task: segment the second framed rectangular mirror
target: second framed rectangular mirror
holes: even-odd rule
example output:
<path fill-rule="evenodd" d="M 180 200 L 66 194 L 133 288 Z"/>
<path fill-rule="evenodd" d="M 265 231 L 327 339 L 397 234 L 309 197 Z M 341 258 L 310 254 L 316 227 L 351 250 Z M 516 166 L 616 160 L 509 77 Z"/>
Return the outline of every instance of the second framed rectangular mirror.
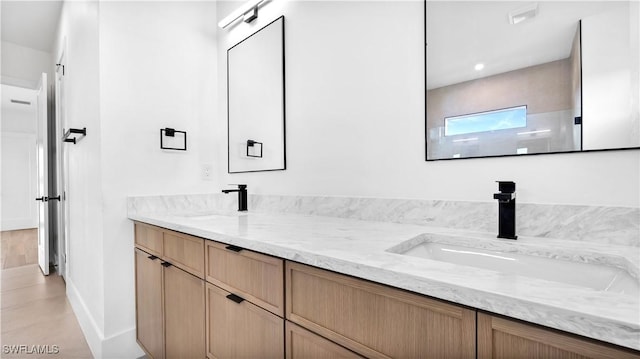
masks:
<path fill-rule="evenodd" d="M 640 147 L 639 88 L 639 32 L 640 4 L 636 1 L 425 1 L 426 23 L 426 160 L 435 160 L 635 148 Z"/>

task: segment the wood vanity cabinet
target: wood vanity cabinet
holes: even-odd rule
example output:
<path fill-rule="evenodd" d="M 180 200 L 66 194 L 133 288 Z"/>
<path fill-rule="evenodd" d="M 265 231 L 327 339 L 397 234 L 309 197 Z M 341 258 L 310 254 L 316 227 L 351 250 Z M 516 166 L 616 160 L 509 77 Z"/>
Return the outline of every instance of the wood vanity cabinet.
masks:
<path fill-rule="evenodd" d="M 207 282 L 206 305 L 206 313 L 207 357 L 211 359 L 244 358 L 284 358 L 284 260 L 241 248 L 212 241 L 206 241 L 206 278 Z"/>
<path fill-rule="evenodd" d="M 363 356 L 370 358 L 473 358 L 476 354 L 476 311 L 386 286 L 292 262 L 286 261 L 286 316 L 288 320 L 304 327 Z"/>
<path fill-rule="evenodd" d="M 331 358 L 448 358 L 509 359 L 513 358 L 554 359 L 608 358 L 613 359 L 640 358 L 639 352 L 622 348 L 535 325 L 494 315 L 387 286 L 262 254 L 231 245 L 216 242 L 136 222 L 135 227 L 136 307 L 137 341 L 151 358 L 207 358 L 211 359 L 254 358 L 318 359 Z"/>
<path fill-rule="evenodd" d="M 142 224 L 135 223 L 136 310 L 137 341 L 151 358 L 205 358 L 205 282 L 203 278 L 204 260 L 202 253 L 205 244 L 202 239 L 173 232 Z M 200 244 L 200 256 L 195 257 L 191 255 L 198 240 Z M 198 273 L 200 267 L 200 278 L 192 273 Z"/>
<path fill-rule="evenodd" d="M 503 359 L 519 358 L 542 359 L 587 359 L 591 358 L 608 359 L 639 359 L 640 355 L 635 352 L 604 345 L 588 339 L 583 339 L 576 336 L 547 329 L 538 326 L 485 313 L 478 312 L 477 324 L 478 328 L 478 359 Z"/>

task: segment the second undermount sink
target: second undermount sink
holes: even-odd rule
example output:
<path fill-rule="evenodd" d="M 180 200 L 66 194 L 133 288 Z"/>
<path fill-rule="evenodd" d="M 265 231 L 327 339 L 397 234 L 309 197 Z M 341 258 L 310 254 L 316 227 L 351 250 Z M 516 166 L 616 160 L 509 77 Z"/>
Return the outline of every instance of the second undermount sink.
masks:
<path fill-rule="evenodd" d="M 608 263 L 598 263 L 567 260 L 560 255 L 555 255 L 547 250 L 537 251 L 525 248 L 519 248 L 515 251 L 515 243 L 492 243 L 491 249 L 470 246 L 468 242 L 462 244 L 456 243 L 455 239 L 451 241 L 442 240 L 442 235 L 435 239 L 423 234 L 422 237 L 410 240 L 386 251 L 410 256 L 491 270 L 504 273 L 540 279 L 604 291 L 636 296 L 640 295 L 639 280 L 625 269 Z"/>

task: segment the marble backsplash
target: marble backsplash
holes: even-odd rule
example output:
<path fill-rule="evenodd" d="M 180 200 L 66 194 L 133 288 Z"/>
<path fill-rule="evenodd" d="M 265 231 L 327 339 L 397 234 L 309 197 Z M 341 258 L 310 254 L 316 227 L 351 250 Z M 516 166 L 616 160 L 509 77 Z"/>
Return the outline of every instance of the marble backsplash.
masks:
<path fill-rule="evenodd" d="M 436 227 L 441 227 L 480 232 L 497 232 L 497 204 L 493 202 L 475 202 L 337 197 L 258 195 L 249 194 L 249 212 L 285 213 L 337 217 L 364 220 L 414 224 Z M 560 239 L 633 246 L 640 247 L 640 208 L 568 205 L 549 205 L 517 203 L 517 234 L 521 236 L 543 237 Z M 237 210 L 237 198 L 234 194 L 229 195 L 217 194 L 128 197 L 128 213 L 198 213 L 227 212 Z"/>

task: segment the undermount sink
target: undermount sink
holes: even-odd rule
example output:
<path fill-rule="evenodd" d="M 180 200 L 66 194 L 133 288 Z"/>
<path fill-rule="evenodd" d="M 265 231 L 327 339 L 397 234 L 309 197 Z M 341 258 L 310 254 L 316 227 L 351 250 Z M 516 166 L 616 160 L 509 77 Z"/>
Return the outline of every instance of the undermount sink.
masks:
<path fill-rule="evenodd" d="M 386 251 L 420 258 L 479 268 L 487 269 L 508 274 L 523 276 L 568 284 L 603 291 L 636 296 L 640 294 L 639 281 L 626 270 L 615 266 L 601 263 L 578 262 L 565 259 L 558 259 L 559 255 L 549 255 L 549 250 L 545 249 L 546 256 L 523 253 L 527 250 L 514 250 L 516 244 L 504 244 L 504 248 L 493 248 L 489 249 L 464 245 L 438 240 L 430 240 L 426 238 L 420 238 L 411 240 L 389 249 Z"/>

